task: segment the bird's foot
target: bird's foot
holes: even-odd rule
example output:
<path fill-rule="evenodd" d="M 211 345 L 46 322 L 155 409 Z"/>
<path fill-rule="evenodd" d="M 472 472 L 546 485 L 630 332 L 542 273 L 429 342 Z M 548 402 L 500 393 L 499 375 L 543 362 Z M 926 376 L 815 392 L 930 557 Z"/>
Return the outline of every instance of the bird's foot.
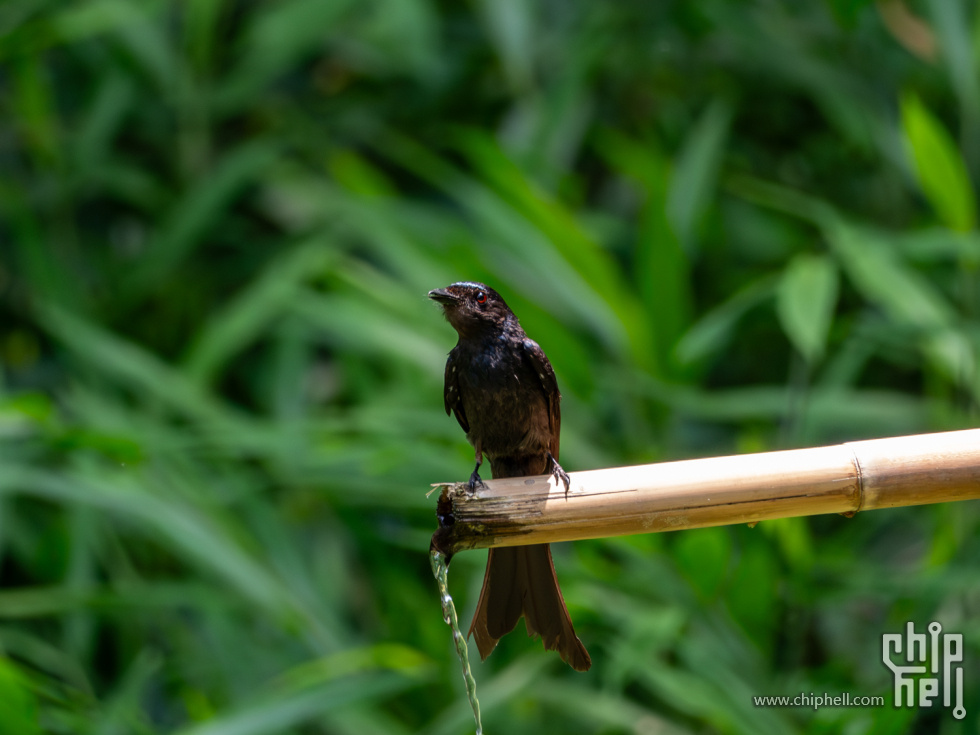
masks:
<path fill-rule="evenodd" d="M 556 481 L 564 484 L 565 488 L 565 498 L 567 499 L 570 486 L 570 478 L 568 474 L 559 464 L 553 455 L 549 451 L 548 456 L 551 463 L 551 474 L 555 477 Z"/>
<path fill-rule="evenodd" d="M 471 475 L 468 482 L 468 490 L 473 493 L 478 487 L 483 488 L 487 487 L 476 470 L 474 470 Z"/>

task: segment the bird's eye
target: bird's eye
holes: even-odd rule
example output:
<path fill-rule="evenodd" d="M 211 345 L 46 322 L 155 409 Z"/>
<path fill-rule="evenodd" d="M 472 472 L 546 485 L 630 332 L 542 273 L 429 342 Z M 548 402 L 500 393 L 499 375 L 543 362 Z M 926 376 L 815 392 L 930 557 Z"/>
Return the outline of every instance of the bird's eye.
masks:
<path fill-rule="evenodd" d="M 487 298 L 486 293 L 482 291 L 478 291 L 476 295 L 476 299 L 477 303 L 482 304 L 486 303 Z"/>

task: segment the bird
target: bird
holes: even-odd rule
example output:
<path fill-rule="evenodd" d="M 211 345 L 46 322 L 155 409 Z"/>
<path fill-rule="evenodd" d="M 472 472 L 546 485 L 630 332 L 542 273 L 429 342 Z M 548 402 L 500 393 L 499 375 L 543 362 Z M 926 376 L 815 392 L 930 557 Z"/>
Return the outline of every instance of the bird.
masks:
<path fill-rule="evenodd" d="M 447 414 L 453 414 L 474 448 L 476 464 L 468 483 L 470 491 L 483 484 L 479 472 L 485 456 L 489 461 L 493 478 L 551 474 L 565 486 L 566 498 L 571 480 L 559 463 L 560 423 L 560 394 L 554 369 L 541 347 L 526 335 L 516 316 L 498 292 L 483 283 L 464 281 L 430 291 L 427 296 L 441 305 L 445 318 L 458 334 L 458 342 L 450 352 L 445 366 L 444 405 Z M 557 650 L 562 659 L 576 671 L 587 671 L 591 665 L 590 654 L 577 636 L 561 592 L 548 544 L 490 548 L 481 594 L 467 637 L 474 636 L 482 660 L 486 660 L 502 637 L 513 630 L 522 616 L 529 636 L 540 635 L 546 650 Z"/>

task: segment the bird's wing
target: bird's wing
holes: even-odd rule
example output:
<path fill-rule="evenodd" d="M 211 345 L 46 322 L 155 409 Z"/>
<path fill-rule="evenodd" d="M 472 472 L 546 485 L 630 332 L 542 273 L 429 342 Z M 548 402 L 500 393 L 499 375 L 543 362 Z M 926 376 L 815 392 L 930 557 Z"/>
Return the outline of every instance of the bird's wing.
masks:
<path fill-rule="evenodd" d="M 547 398 L 549 413 L 549 424 L 551 431 L 551 438 L 549 450 L 557 463 L 559 456 L 560 432 L 561 421 L 560 408 L 561 395 L 559 391 L 556 377 L 551 364 L 541 347 L 534 341 L 528 338 L 523 341 L 524 352 L 532 367 Z"/>
<path fill-rule="evenodd" d="M 460 392 L 457 368 L 457 350 L 455 347 L 449 354 L 445 369 L 444 392 L 444 404 L 447 415 L 453 413 L 464 432 L 469 432 L 469 425 L 465 414 Z"/>

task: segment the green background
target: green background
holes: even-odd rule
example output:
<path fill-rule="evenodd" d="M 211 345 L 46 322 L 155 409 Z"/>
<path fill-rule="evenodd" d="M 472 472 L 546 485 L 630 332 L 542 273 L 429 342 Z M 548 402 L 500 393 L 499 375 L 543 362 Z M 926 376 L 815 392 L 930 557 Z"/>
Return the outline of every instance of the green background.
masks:
<path fill-rule="evenodd" d="M 436 521 L 429 483 L 467 478 L 473 455 L 456 423 L 442 412 L 442 367 L 455 336 L 425 292 L 456 280 L 484 280 L 499 289 L 552 359 L 564 396 L 562 463 L 568 471 L 975 426 L 980 389 L 980 248 L 975 187 L 980 178 L 980 11 L 966 0 L 699 3 L 488 0 L 6 1 L 0 17 L 0 733 L 177 733 L 189 735 L 465 733 L 473 726 L 425 552 Z M 595 665 L 582 676 L 517 630 L 475 671 L 488 733 L 977 733 L 980 712 L 980 507 L 974 502 L 567 544 L 554 550 L 567 602 Z M 966 639 L 967 720 L 956 722 L 948 709 L 893 709 L 890 674 L 881 661 L 881 635 L 937 620 Z M 753 708 L 751 695 L 885 695 L 884 708 Z M 449 579 L 464 621 L 474 608 L 485 555 L 470 551 L 455 558 Z"/>

